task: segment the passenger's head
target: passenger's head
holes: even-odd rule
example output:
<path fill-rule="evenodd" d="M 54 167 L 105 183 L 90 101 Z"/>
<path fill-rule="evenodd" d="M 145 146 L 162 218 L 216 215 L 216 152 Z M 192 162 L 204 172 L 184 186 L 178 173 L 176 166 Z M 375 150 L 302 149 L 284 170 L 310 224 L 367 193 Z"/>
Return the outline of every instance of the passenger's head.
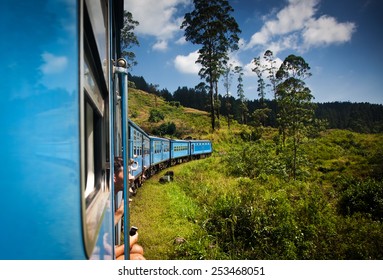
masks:
<path fill-rule="evenodd" d="M 123 170 L 123 159 L 120 157 L 116 157 L 114 163 L 114 187 L 115 193 L 116 193 L 123 190 L 123 181 L 124 177 Z"/>

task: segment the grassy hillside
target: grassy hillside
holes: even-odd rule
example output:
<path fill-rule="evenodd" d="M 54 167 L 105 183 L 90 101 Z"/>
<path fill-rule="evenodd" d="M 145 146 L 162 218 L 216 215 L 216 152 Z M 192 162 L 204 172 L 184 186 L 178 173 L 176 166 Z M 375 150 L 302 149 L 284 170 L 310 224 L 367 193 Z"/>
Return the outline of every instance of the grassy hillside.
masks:
<path fill-rule="evenodd" d="M 129 115 L 131 119 L 142 127 L 146 132 L 151 133 L 156 128 L 165 123 L 173 122 L 176 127 L 176 136 L 179 138 L 183 138 L 191 136 L 201 139 L 206 139 L 210 137 L 210 127 L 208 113 L 190 108 L 185 108 L 176 104 L 172 104 L 164 101 L 163 99 L 136 89 L 129 89 Z M 151 110 L 157 110 L 163 114 L 164 119 L 158 122 L 150 122 L 149 119 Z"/>
<path fill-rule="evenodd" d="M 164 185 L 157 182 L 162 173 L 148 180 L 139 191 L 131 206 L 131 224 L 139 226 L 140 242 L 145 250 L 145 256 L 149 259 L 383 259 L 383 134 L 360 134 L 342 130 L 327 130 L 318 137 L 305 140 L 300 157 L 300 167 L 297 180 L 292 180 L 287 176 L 288 154 L 278 151 L 276 141 L 277 131 L 265 128 L 259 140 L 260 132 L 255 132 L 249 127 L 233 124 L 230 131 L 226 128 L 225 121 L 221 119 L 221 130 L 210 133 L 209 118 L 206 113 L 173 106 L 140 91 L 131 91 L 130 106 L 134 121 L 149 130 L 163 122 L 175 122 L 181 137 L 207 138 L 213 140 L 214 152 L 210 158 L 183 164 L 171 168 L 175 173 L 175 181 Z M 164 120 L 158 123 L 148 122 L 150 112 L 154 107 L 164 113 Z"/>

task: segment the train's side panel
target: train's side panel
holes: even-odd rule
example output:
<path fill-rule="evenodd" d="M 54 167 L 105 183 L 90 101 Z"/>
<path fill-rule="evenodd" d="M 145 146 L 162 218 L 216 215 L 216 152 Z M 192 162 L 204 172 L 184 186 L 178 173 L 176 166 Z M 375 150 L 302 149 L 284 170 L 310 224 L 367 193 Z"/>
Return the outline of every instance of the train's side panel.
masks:
<path fill-rule="evenodd" d="M 86 258 L 83 247 L 80 191 L 79 132 L 78 47 L 78 7 L 76 1 L 39 1 L 38 5 L 33 1 L 3 1 L 0 6 L 0 33 L 8 36 L 2 38 L 0 45 L 0 55 L 1 59 L 0 76 L 1 97 L 0 106 L 0 151 L 2 163 L 0 170 L 1 186 L 0 211 L 0 259 L 79 259 Z"/>
<path fill-rule="evenodd" d="M 147 169 L 150 165 L 150 142 L 149 135 L 145 132 L 137 125 L 133 122 L 129 120 L 129 136 L 130 154 L 133 155 L 133 159 L 139 164 L 137 170 L 132 171 L 132 175 L 135 177 L 139 176 L 143 171 L 145 166 Z"/>
<path fill-rule="evenodd" d="M 147 170 L 150 168 L 150 139 L 148 135 L 146 134 L 144 134 L 143 137 L 143 167 L 146 171 Z"/>
<path fill-rule="evenodd" d="M 9 36 L 0 41 L 0 56 L 2 63 L 0 70 L 1 99 L 0 104 L 0 151 L 2 162 L 0 173 L 1 183 L 0 210 L 0 259 L 109 259 L 113 257 L 113 192 L 112 177 L 108 172 L 110 157 L 109 146 L 112 141 L 109 137 L 109 96 L 115 90 L 111 83 L 111 60 L 117 52 L 118 33 L 109 33 L 110 26 L 121 28 L 113 20 L 117 14 L 122 20 L 123 0 L 78 0 L 57 1 L 41 0 L 37 1 L 3 1 L 0 5 L 0 32 Z M 109 43 L 112 36 L 115 43 Z M 121 13 L 116 12 L 117 5 Z"/>
<path fill-rule="evenodd" d="M 171 158 L 174 159 L 188 157 L 190 152 L 190 142 L 185 140 L 171 140 Z"/>
<path fill-rule="evenodd" d="M 191 155 L 212 154 L 212 146 L 211 141 L 205 140 L 192 140 L 191 142 L 190 140 L 191 150 Z"/>
<path fill-rule="evenodd" d="M 168 139 L 150 136 L 150 142 L 151 166 L 157 165 L 158 164 L 169 160 L 170 158 L 170 140 Z"/>

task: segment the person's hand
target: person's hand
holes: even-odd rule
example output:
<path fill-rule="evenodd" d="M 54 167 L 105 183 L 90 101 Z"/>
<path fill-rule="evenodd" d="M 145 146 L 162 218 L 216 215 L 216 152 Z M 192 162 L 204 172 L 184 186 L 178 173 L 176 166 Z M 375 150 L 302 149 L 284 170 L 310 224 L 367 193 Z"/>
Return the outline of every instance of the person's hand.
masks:
<path fill-rule="evenodd" d="M 138 232 L 136 232 L 135 235 L 131 236 L 129 236 L 130 246 L 131 249 L 135 243 L 136 244 L 138 241 Z"/>
<path fill-rule="evenodd" d="M 118 212 L 123 214 L 124 212 L 124 201 L 122 198 L 121 203 L 118 209 L 117 210 Z"/>

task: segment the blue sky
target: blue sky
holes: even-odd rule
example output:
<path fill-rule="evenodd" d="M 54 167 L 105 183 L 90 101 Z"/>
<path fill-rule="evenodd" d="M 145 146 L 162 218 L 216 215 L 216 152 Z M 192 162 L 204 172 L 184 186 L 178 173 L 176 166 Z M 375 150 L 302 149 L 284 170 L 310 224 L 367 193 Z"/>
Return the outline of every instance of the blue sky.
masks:
<path fill-rule="evenodd" d="M 240 49 L 230 55 L 232 64 L 241 66 L 245 69 L 244 88 L 246 97 L 251 100 L 257 98 L 257 80 L 255 73 L 251 71 L 253 58 L 262 55 L 269 48 L 280 63 L 290 54 L 302 56 L 311 67 L 312 77 L 305 81 L 311 90 L 316 102 L 349 101 L 383 104 L 383 93 L 380 85 L 383 78 L 383 34 L 382 30 L 383 20 L 381 13 L 383 9 L 383 1 L 378 0 L 228 0 L 234 10 L 233 14 L 242 32 L 240 36 Z M 199 66 L 195 63 L 199 47 L 184 40 L 184 30 L 180 29 L 184 14 L 193 10 L 192 0 L 125 0 L 125 9 L 133 13 L 133 18 L 141 24 L 134 30 L 141 45 L 133 49 L 137 57 L 138 65 L 133 68 L 131 74 L 144 77 L 147 82 L 159 85 L 159 89 L 167 88 L 172 94 L 180 85 L 192 88 L 201 81 L 198 75 Z M 236 97 L 236 79 L 234 77 L 230 91 Z M 225 89 L 221 84 L 220 92 L 224 93 Z M 267 97 L 271 100 L 272 94 L 268 93 Z"/>

